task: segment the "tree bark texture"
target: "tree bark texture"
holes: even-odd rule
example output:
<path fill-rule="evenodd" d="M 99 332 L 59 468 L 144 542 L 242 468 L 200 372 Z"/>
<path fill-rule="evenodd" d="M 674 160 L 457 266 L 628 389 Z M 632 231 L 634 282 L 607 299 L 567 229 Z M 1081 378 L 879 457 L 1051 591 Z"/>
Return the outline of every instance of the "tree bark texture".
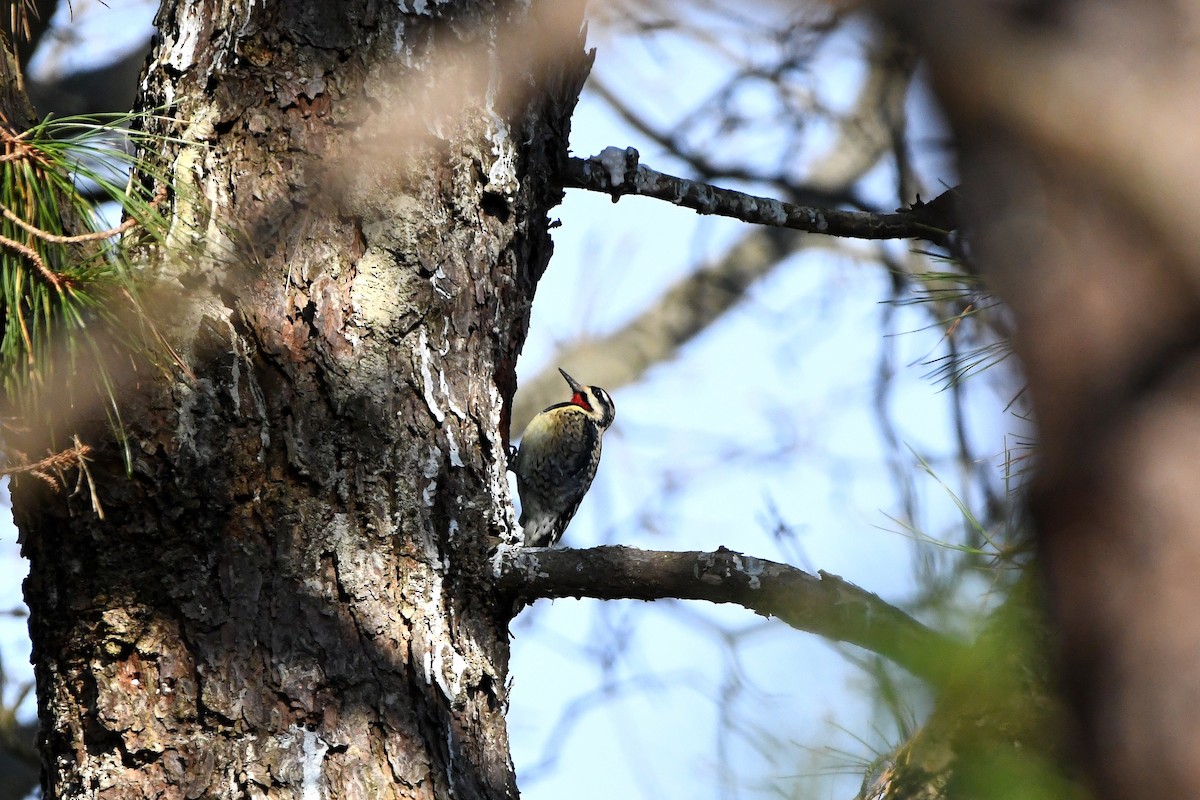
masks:
<path fill-rule="evenodd" d="M 480 581 L 489 540 L 509 538 L 513 523 L 506 479 L 507 411 L 536 282 L 550 255 L 547 212 L 562 196 L 549 180 L 564 155 L 569 119 L 587 69 L 577 3 L 331 3 L 276 0 L 249 4 L 167 0 L 159 13 L 157 42 L 143 82 L 142 107 L 167 109 L 158 164 L 173 186 L 174 219 L 168 247 L 156 250 L 159 289 L 150 299 L 185 370 L 139 369 L 125 379 L 122 412 L 133 474 L 95 412 L 75 421 L 98 443 L 91 469 L 106 518 L 98 519 L 85 496 L 53 495 L 31 478 L 14 487 L 14 505 L 31 574 L 26 586 L 38 688 L 47 797 L 497 798 L 517 795 L 505 727 L 508 609 L 493 606 Z"/>

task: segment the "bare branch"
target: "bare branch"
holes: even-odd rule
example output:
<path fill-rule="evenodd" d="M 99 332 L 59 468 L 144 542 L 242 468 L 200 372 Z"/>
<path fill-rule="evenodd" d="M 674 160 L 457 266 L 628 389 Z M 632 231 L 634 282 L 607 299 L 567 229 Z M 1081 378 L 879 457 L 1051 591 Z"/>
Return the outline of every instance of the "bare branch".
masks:
<path fill-rule="evenodd" d="M 559 400 L 564 385 L 555 367 L 560 365 L 574 373 L 587 374 L 589 382 L 614 390 L 637 381 L 650 367 L 673 357 L 677 350 L 718 319 L 743 298 L 748 287 L 801 247 L 832 243 L 830 239 L 807 237 L 802 232 L 776 227 L 752 227 L 720 259 L 677 282 L 658 301 L 619 330 L 599 338 L 588 338 L 563 346 L 550 361 L 551 366 L 523 382 L 512 411 L 512 429 L 520 432 L 538 411 Z M 849 187 L 895 146 L 891 138 L 897 117 L 902 117 L 912 71 L 911 54 L 897 37 L 884 33 L 872 46 L 868 62 L 872 66 L 851 112 L 838 122 L 833 144 L 814 159 L 805 185 L 801 186 L 711 163 L 702 154 L 685 148 L 676 136 L 659 131 L 624 102 L 593 75 L 587 85 L 642 135 L 658 143 L 698 172 L 701 178 L 743 179 L 774 186 L 793 202 L 856 205 Z M 909 274 L 915 270 L 899 263 L 895 268 Z"/>
<path fill-rule="evenodd" d="M 19 452 L 14 454 L 18 463 L 0 468 L 0 477 L 5 477 L 23 474 L 31 474 L 48 484 L 53 490 L 58 491 L 65 483 L 64 471 L 75 467 L 79 472 L 76 487 L 77 493 L 86 479 L 93 508 L 99 519 L 104 519 L 104 513 L 98 496 L 93 478 L 87 465 L 92 448 L 81 441 L 77 434 L 73 438 L 74 446 L 32 463 Z"/>
<path fill-rule="evenodd" d="M 816 576 L 784 564 L 748 556 L 723 548 L 713 552 L 664 552 L 617 546 L 605 546 L 588 549 L 502 548 L 497 555 L 497 588 L 511 594 L 519 606 L 541 598 L 586 597 L 601 599 L 691 599 L 740 605 L 763 616 L 779 618 L 794 628 L 863 647 L 885 657 L 935 685 L 943 683 L 965 649 L 964 644 L 932 630 L 875 595 L 823 571 Z"/>
<path fill-rule="evenodd" d="M 615 199 L 630 194 L 652 197 L 695 210 L 699 213 L 725 216 L 756 224 L 795 229 L 811 233 L 862 239 L 918 238 L 941 244 L 945 243 L 948 233 L 957 227 L 953 190 L 949 190 L 928 204 L 918 203 L 909 209 L 887 214 L 848 211 L 791 204 L 662 173 L 641 165 L 637 149 L 608 147 L 600 154 L 587 159 L 569 158 L 562 176 L 563 186 L 609 193 Z"/>
<path fill-rule="evenodd" d="M 715 164 L 705 154 L 688 148 L 678 135 L 665 133 L 658 130 L 634 110 L 599 78 L 594 75 L 589 78 L 588 89 L 604 100 L 615 113 L 637 131 L 686 164 L 701 178 L 711 180 L 717 178 L 766 184 L 784 193 L 795 201 L 822 204 L 861 205 L 860 201 L 849 188 L 851 181 L 841 178 L 850 173 L 848 169 L 841 171 L 842 163 L 836 164 L 804 185 L 795 184 L 782 175 L 759 173 L 731 164 Z M 861 155 L 858 161 L 869 165 L 878 160 L 881 150 L 876 149 Z M 860 153 L 858 148 L 848 146 L 844 140 L 839 140 L 835 149 L 845 148 Z M 836 175 L 838 179 L 831 180 L 826 177 Z"/>

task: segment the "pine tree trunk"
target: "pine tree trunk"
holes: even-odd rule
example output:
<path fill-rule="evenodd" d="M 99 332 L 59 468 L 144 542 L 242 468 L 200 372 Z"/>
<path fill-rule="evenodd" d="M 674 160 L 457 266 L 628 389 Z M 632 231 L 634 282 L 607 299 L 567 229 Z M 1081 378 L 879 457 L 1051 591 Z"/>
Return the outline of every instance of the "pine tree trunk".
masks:
<path fill-rule="evenodd" d="M 161 124 L 185 142 L 165 145 L 158 163 L 174 185 L 171 247 L 158 253 L 161 283 L 179 296 L 158 322 L 189 371 L 142 368 L 125 383 L 122 412 L 133 473 L 127 477 L 121 448 L 95 419 L 88 436 L 98 446 L 90 466 L 105 517 L 94 515 L 86 491 L 67 498 L 26 477 L 14 487 L 14 505 L 31 574 L 26 586 L 38 686 L 45 787 L 49 797 L 497 798 L 517 796 L 505 727 L 509 608 L 498 607 L 488 590 L 487 542 L 509 534 L 512 519 L 506 479 L 507 411 L 536 281 L 550 256 L 547 211 L 562 198 L 551 179 L 586 68 L 575 2 L 487 3 L 264 2 L 243 4 L 167 0 L 158 17 L 160 35 L 143 86 L 143 107 L 168 109 L 179 125 Z"/>

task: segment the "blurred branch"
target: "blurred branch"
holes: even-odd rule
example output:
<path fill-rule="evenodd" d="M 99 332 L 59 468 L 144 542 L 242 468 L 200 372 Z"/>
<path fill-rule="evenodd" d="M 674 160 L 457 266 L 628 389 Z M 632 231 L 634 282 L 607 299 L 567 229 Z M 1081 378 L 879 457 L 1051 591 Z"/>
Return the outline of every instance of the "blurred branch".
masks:
<path fill-rule="evenodd" d="M 17 716 L 18 709 L 28 697 L 34 686 L 33 681 L 18 683 L 9 676 L 0 659 L 0 777 L 0 800 L 20 800 L 30 795 L 37 785 L 40 768 L 40 757 L 34 745 L 37 731 L 37 723 L 21 723 Z M 25 615 L 23 608 L 16 612 L 9 612 L 12 616 Z M 5 694 L 12 696 L 11 702 L 4 702 Z"/>
<path fill-rule="evenodd" d="M 608 193 L 615 199 L 631 194 L 656 198 L 706 214 L 725 216 L 756 224 L 781 227 L 834 236 L 865 239 L 917 238 L 940 244 L 946 243 L 947 233 L 958 227 L 955 189 L 948 190 L 929 203 L 914 203 L 910 208 L 887 214 L 849 211 L 798 205 L 745 193 L 658 172 L 640 164 L 638 151 L 631 147 L 624 150 L 609 146 L 600 154 L 587 159 L 569 158 L 562 176 L 564 186 Z"/>
<path fill-rule="evenodd" d="M 84 115 L 125 112 L 132 108 L 141 69 L 145 64 L 151 42 L 147 40 L 110 61 L 94 68 L 55 76 L 47 80 L 28 82 L 28 89 L 32 102 L 43 116 L 50 113 L 60 116 Z"/>
<path fill-rule="evenodd" d="M 1187 210 L 1200 204 L 1200 151 L 1195 138 L 1200 62 L 1194 46 L 1200 27 L 1194 4 L 1077 3 L 1029 5 L 940 2 L 892 2 L 881 6 L 925 48 L 931 77 L 957 138 L 964 182 L 971 186 L 972 251 L 1019 326 L 1013 344 L 1027 372 L 1032 413 L 1038 428 L 1037 468 L 1029 487 L 1029 505 L 1052 617 L 1058 682 L 1067 691 L 1076 718 L 1063 737 L 1098 798 L 1192 797 L 1200 783 L 1200 724 L 1189 708 L 1200 680 L 1197 570 L 1200 556 L 1195 524 L 1200 486 L 1194 460 L 1200 441 L 1200 238 Z M 1006 736 L 1004 758 L 1015 750 Z M 1031 791 L 1026 796 L 1067 796 Z"/>
<path fill-rule="evenodd" d="M 1030 36 L 1007 7 L 932 0 L 917 3 L 883 2 L 879 6 L 894 15 L 903 30 L 917 31 L 933 66 L 935 87 L 965 130 L 987 130 L 1002 122 L 1028 143 L 1073 168 L 1087 170 L 1142 217 L 1184 259 L 1200 259 L 1200 239 L 1193 225 L 1179 224 L 1179 210 L 1192 207 L 1200 171 L 1200 145 L 1191 133 L 1200 121 L 1194 90 L 1200 79 L 1200 58 L 1194 48 L 1182 45 L 1200 29 L 1195 16 L 1166 5 L 1151 16 L 1122 18 L 1129 8 L 1100 6 L 1079 30 L 1057 37 Z M 1113 31 L 1132 36 L 1126 47 L 1106 49 L 1095 42 Z M 1082 136 L 1078 120 L 1089 120 Z"/>
<path fill-rule="evenodd" d="M 593 92 L 639 134 L 663 148 L 670 156 L 681 161 L 694 171 L 696 177 L 709 182 L 728 180 L 746 181 L 771 187 L 791 202 L 822 206 L 846 205 L 863 208 L 863 204 L 850 187 L 884 155 L 904 150 L 896 136 L 902 135 L 905 106 L 916 60 L 914 49 L 894 32 L 883 30 L 872 39 L 863 58 L 869 70 L 862 82 L 853 107 L 833 120 L 832 145 L 807 163 L 803 183 L 790 179 L 785 169 L 763 171 L 725 163 L 715 163 L 708 154 L 711 149 L 690 145 L 684 132 L 693 128 L 694 118 L 664 131 L 636 110 L 595 74 L 589 79 L 587 90 Z M 785 79 L 780 75 L 741 75 L 734 82 L 769 77 L 774 83 Z M 906 200 L 914 196 L 910 192 L 901 196 Z M 791 124 L 803 124 L 803 119 L 795 119 Z M 706 42 L 706 46 L 718 46 L 716 42 Z"/>
<path fill-rule="evenodd" d="M 598 339 L 586 339 L 561 348 L 550 361 L 551 366 L 524 383 L 514 403 L 512 429 L 519 432 L 538 411 L 561 398 L 562 384 L 556 365 L 588 376 L 589 382 L 613 390 L 638 380 L 649 367 L 666 360 L 740 301 L 749 287 L 803 245 L 831 240 L 814 239 L 796 231 L 778 227 L 753 227 L 716 263 L 699 270 L 672 286 L 655 304 L 619 330 Z M 892 137 L 897 117 L 902 115 L 912 75 L 913 55 L 895 36 L 883 32 L 871 44 L 868 60 L 871 68 L 850 111 L 838 120 L 831 145 L 813 160 L 804 186 L 711 163 L 703 154 L 690 151 L 677 135 L 663 133 L 627 105 L 593 75 L 587 84 L 633 127 L 686 163 L 703 178 L 742 179 L 775 186 L 794 202 L 831 205 L 855 204 L 849 187 L 895 147 Z"/>
<path fill-rule="evenodd" d="M 602 386 L 610 391 L 633 382 L 653 365 L 668 360 L 683 345 L 744 297 L 746 289 L 756 280 L 774 269 L 782 259 L 797 249 L 805 234 L 786 229 L 767 228 L 745 237 L 715 263 L 693 273 L 673 286 L 652 306 L 616 332 L 604 337 L 576 342 L 557 353 L 552 363 L 571 371 L 577 364 L 589 383 Z M 551 367 L 522 386 L 513 408 L 513 431 L 520 431 L 536 413 L 561 397 L 564 385 L 557 371 Z"/>
<path fill-rule="evenodd" d="M 817 186 L 846 185 L 860 177 L 877 164 L 883 155 L 904 149 L 897 143 L 897 136 L 902 133 L 905 108 L 916 62 L 915 52 L 905 39 L 885 30 L 879 34 L 866 56 L 869 71 L 852 109 L 837 120 L 834 135 L 834 145 L 811 162 L 807 182 Z M 908 194 L 901 199 L 908 200 L 913 196 Z"/>
<path fill-rule="evenodd" d="M 884 656 L 932 684 L 944 684 L 965 648 L 963 644 L 928 628 L 875 595 L 823 571 L 816 576 L 787 565 L 745 555 L 723 548 L 713 552 L 660 552 L 614 545 L 581 550 L 538 548 L 501 549 L 497 557 L 497 588 L 514 596 L 517 607 L 542 598 L 580 597 L 651 600 L 673 598 L 737 604 L 766 617 L 777 617 L 794 628 L 863 647 Z"/>
<path fill-rule="evenodd" d="M 37 732 L 37 722 L 23 724 L 17 723 L 14 717 L 9 717 L 9 710 L 5 709 L 5 720 L 0 725 L 0 800 L 21 800 L 35 795 L 31 794 L 37 788 L 40 769 L 40 756 L 35 747 Z M 22 693 L 28 690 L 22 689 Z"/>

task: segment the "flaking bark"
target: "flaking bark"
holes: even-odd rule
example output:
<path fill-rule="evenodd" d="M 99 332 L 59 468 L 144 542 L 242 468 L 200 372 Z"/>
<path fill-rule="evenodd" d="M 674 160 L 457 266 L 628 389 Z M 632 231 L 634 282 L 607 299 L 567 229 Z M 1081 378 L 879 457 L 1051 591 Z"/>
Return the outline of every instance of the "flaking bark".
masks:
<path fill-rule="evenodd" d="M 31 479 L 14 486 L 14 506 L 32 573 L 26 586 L 38 684 L 45 789 L 48 797 L 513 797 L 517 794 L 503 718 L 508 663 L 507 614 L 476 594 L 488 538 L 509 537 L 512 521 L 505 477 L 507 408 L 534 287 L 551 254 L 546 212 L 562 195 L 550 182 L 586 68 L 578 4 L 437 3 L 428 15 L 368 2 L 219 4 L 174 0 L 159 11 L 159 38 L 143 84 L 142 107 L 172 109 L 163 131 L 185 142 L 165 144 L 158 163 L 171 178 L 176 225 L 158 268 L 160 324 L 194 378 L 141 367 L 121 394 L 132 475 L 96 411 L 71 421 L 97 443 L 91 467 L 107 517 L 97 520 L 85 497 L 52 496 Z M 558 43 L 541 53 L 526 42 Z"/>

